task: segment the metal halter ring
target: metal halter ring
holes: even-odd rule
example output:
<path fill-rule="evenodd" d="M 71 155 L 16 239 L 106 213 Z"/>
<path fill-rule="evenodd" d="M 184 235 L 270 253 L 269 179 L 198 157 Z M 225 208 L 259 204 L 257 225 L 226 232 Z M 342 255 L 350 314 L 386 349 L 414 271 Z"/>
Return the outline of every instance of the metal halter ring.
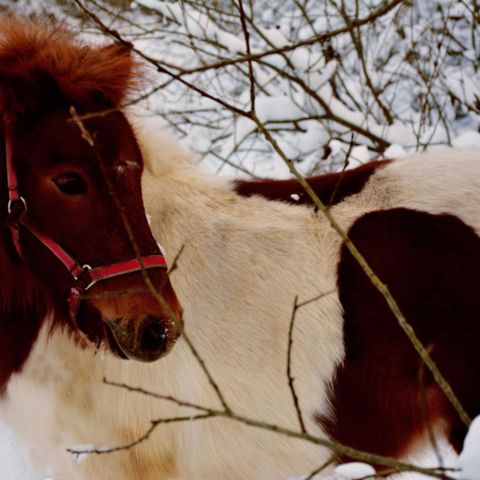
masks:
<path fill-rule="evenodd" d="M 14 200 L 10 199 L 8 202 L 7 207 L 8 214 L 11 214 L 12 212 L 12 207 L 14 203 L 20 201 L 23 205 L 24 212 L 27 212 L 28 210 L 26 201 L 23 196 L 19 196 L 18 198 Z"/>

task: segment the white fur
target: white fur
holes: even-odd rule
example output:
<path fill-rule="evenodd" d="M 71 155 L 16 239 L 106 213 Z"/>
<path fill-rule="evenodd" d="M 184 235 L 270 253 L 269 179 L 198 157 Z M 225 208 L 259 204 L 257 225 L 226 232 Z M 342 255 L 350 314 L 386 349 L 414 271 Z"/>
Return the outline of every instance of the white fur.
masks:
<path fill-rule="evenodd" d="M 302 301 L 335 289 L 338 254 L 341 242 L 326 220 L 309 208 L 236 196 L 227 180 L 202 172 L 176 143 L 153 128 L 144 127 L 138 132 L 147 167 L 144 177 L 145 206 L 151 216 L 154 235 L 165 248 L 169 262 L 184 247 L 170 280 L 184 308 L 185 327 L 235 413 L 298 430 L 297 420 L 285 373 L 288 330 L 295 295 Z M 305 476 L 325 459 L 329 453 L 310 444 L 222 419 L 207 420 L 160 426 L 148 441 L 127 452 L 97 456 L 91 455 L 76 466 L 64 449 L 75 444 L 91 444 L 99 447 L 120 445 L 140 437 L 154 418 L 199 413 L 102 384 L 102 376 L 207 406 L 219 407 L 219 401 L 184 341 L 180 340 L 168 357 L 150 365 L 96 355 L 89 349 L 82 350 L 59 332 L 48 342 L 42 333 L 22 374 L 11 380 L 5 415 L 31 444 L 36 465 L 51 466 L 57 479 L 148 480 L 276 479 Z M 433 212 L 452 212 L 479 229 L 480 172 L 479 152 L 451 153 L 435 154 L 398 161 L 374 173 L 365 189 L 331 209 L 333 214 L 346 230 L 360 214 L 377 209 L 403 206 Z M 335 292 L 297 311 L 293 349 L 293 375 L 309 432 L 322 435 L 312 416 L 316 413 L 328 414 L 326 388 L 343 356 L 341 307 Z M 35 412 L 44 419 L 40 427 L 24 412 Z"/>

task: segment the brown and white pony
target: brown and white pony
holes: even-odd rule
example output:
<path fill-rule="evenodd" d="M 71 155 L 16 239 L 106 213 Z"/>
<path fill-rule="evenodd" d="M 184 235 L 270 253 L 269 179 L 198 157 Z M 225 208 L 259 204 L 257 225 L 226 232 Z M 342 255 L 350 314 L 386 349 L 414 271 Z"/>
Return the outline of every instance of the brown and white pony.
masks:
<path fill-rule="evenodd" d="M 156 128 L 143 125 L 137 131 L 146 165 L 143 181 L 145 205 L 152 218 L 153 235 L 165 246 L 169 261 L 184 247 L 170 280 L 184 308 L 184 316 L 190 335 L 235 412 L 298 430 L 298 424 L 285 372 L 289 325 L 295 296 L 302 302 L 329 291 L 333 292 L 297 310 L 292 357 L 293 376 L 308 432 L 326 435 L 345 444 L 384 455 L 403 457 L 426 438 L 428 424 L 445 435 L 458 452 L 467 430 L 427 371 L 378 292 L 374 289 L 322 215 L 314 210 L 295 181 L 232 181 L 202 172 L 189 154 Z M 102 376 L 207 406 L 219 407 L 219 401 L 186 344 L 180 340 L 169 356 L 149 365 L 106 357 L 102 359 L 58 334 L 48 341 L 42 336 L 23 372 L 10 383 L 7 415 L 31 444 L 34 457 L 48 463 L 58 479 L 148 480 L 169 479 L 265 479 L 301 477 L 320 465 L 329 452 L 298 440 L 245 426 L 223 418 L 161 425 L 149 440 L 130 450 L 85 458 L 76 466 L 64 449 L 77 444 L 112 447 L 130 442 L 144 434 L 152 419 L 199 413 L 102 384 Z M 390 162 L 373 163 L 348 172 L 318 177 L 310 180 L 319 197 L 331 203 L 331 211 L 383 281 L 387 283 L 414 329 L 472 418 L 480 412 L 480 237 L 480 151 L 427 154 Z M 41 428 L 24 413 L 39 405 L 45 408 Z"/>
<path fill-rule="evenodd" d="M 14 19 L 5 19 L 0 22 L 0 234 L 0 391 L 4 391 L 11 374 L 20 371 L 46 317 L 51 316 L 56 320 L 52 326 L 66 329 L 78 344 L 106 345 L 118 355 L 152 361 L 170 349 L 180 331 L 180 308 L 167 277 L 164 260 L 148 226 L 141 193 L 142 156 L 130 124 L 117 107 L 131 90 L 136 69 L 128 51 L 115 45 L 95 48 L 76 44 L 71 35 L 60 29 L 54 30 Z M 141 264 L 148 268 L 151 281 L 164 299 L 162 308 L 153 293 L 146 290 Z M 91 116 L 77 124 L 69 113 L 72 106 L 80 116 Z M 92 146 L 86 140 L 90 134 L 93 140 Z M 89 297 L 81 302 L 87 292 Z"/>

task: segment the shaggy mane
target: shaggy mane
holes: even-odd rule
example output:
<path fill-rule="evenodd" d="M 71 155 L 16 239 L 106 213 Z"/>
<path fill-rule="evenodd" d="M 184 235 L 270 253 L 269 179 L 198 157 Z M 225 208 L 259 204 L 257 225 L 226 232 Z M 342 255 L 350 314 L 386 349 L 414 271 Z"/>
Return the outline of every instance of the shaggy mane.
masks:
<path fill-rule="evenodd" d="M 115 108 L 122 102 L 134 85 L 134 77 L 138 78 L 138 65 L 134 61 L 128 48 L 118 44 L 97 47 L 80 45 L 76 41 L 73 33 L 61 28 L 49 28 L 30 21 L 8 18 L 0 21 L 0 108 L 5 120 L 15 121 L 20 115 L 34 116 L 42 110 L 53 108 L 52 103 L 69 102 L 79 106 L 92 105 L 107 105 Z"/>

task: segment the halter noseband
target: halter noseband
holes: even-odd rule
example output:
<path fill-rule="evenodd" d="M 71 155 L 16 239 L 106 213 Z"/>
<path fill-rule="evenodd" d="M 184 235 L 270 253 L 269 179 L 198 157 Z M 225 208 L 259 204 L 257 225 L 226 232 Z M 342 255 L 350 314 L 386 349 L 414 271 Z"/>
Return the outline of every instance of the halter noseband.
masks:
<path fill-rule="evenodd" d="M 6 170 L 7 175 L 8 197 L 7 209 L 8 213 L 8 222 L 13 244 L 18 255 L 23 261 L 23 257 L 19 235 L 20 226 L 25 228 L 61 262 L 72 276 L 74 280 L 74 284 L 71 289 L 68 301 L 70 317 L 75 327 L 78 327 L 76 319 L 81 295 L 98 282 L 119 276 L 128 274 L 151 268 L 167 268 L 166 260 L 163 255 L 159 254 L 139 257 L 105 266 L 92 267 L 88 264 L 82 265 L 76 260 L 63 248 L 59 244 L 36 228 L 27 216 L 27 202 L 19 193 L 16 171 L 13 164 L 12 144 L 8 127 L 5 134 Z"/>

